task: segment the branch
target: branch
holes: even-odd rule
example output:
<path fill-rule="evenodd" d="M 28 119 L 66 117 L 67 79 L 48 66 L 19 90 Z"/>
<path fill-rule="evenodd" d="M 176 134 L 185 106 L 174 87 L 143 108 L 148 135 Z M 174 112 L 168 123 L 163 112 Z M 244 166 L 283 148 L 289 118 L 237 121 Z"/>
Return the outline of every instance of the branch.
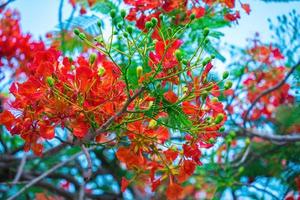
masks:
<path fill-rule="evenodd" d="M 296 142 L 300 141 L 300 134 L 284 135 L 265 134 L 264 134 L 257 132 L 252 131 L 247 129 L 243 129 L 243 130 L 247 135 L 252 136 L 260 137 L 260 138 L 271 141 L 279 142 L 283 143 L 282 142 L 288 143 L 286 142 Z"/>
<path fill-rule="evenodd" d="M 19 180 L 23 172 L 26 162 L 26 159 L 27 157 L 25 153 L 22 158 L 21 162 L 16 175 L 13 181 L 13 184 L 16 184 Z"/>
<path fill-rule="evenodd" d="M 31 181 L 22 188 L 15 194 L 9 198 L 8 199 L 8 200 L 12 200 L 17 198 L 19 196 L 29 188 L 37 183 L 48 176 L 48 175 L 52 173 L 56 170 L 75 159 L 84 152 L 80 151 L 79 153 L 75 154 L 66 160 L 61 162 L 53 167 L 46 171 L 42 174 Z M 92 147 L 89 149 L 93 149 L 96 147 Z"/>
<path fill-rule="evenodd" d="M 89 131 L 88 133 L 82 140 L 78 141 L 80 145 L 82 144 L 90 141 L 97 136 L 102 133 L 107 131 L 107 128 L 113 123 L 115 119 L 119 117 L 125 112 L 126 112 L 127 108 L 130 104 L 132 102 L 145 90 L 145 87 L 143 87 L 139 89 L 133 96 L 129 97 L 121 109 L 116 114 L 112 116 L 99 128 L 95 131 Z"/>
<path fill-rule="evenodd" d="M 0 9 L 1 9 L 5 8 L 8 4 L 16 0 L 8 0 L 8 1 L 0 5 Z"/>
<path fill-rule="evenodd" d="M 82 149 L 82 150 L 84 153 L 84 154 L 86 157 L 88 165 L 87 172 L 84 172 L 83 176 L 84 175 L 85 182 L 86 181 L 90 180 L 92 173 L 92 163 L 91 158 L 89 152 L 84 145 L 81 145 Z"/>
<path fill-rule="evenodd" d="M 295 64 L 287 74 L 283 80 L 281 81 L 276 85 L 264 91 L 258 96 L 256 98 L 252 103 L 250 107 L 248 109 L 245 115 L 244 120 L 244 127 L 246 127 L 246 123 L 248 119 L 248 116 L 251 111 L 261 98 L 270 93 L 276 90 L 282 86 L 284 85 L 284 84 L 292 73 L 296 70 L 296 68 L 300 66 L 300 60 L 296 65 Z"/>

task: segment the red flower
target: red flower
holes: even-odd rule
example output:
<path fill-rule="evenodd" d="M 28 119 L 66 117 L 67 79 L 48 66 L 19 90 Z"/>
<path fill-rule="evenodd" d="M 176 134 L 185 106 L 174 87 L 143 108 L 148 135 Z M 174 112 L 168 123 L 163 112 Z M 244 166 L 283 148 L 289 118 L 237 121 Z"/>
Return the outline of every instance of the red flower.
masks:
<path fill-rule="evenodd" d="M 164 93 L 164 97 L 168 102 L 173 103 L 173 104 L 177 102 L 178 98 L 177 95 L 172 91 L 170 90 Z"/>
<path fill-rule="evenodd" d="M 10 130 L 11 129 L 13 124 L 14 124 L 15 119 L 14 115 L 11 114 L 11 112 L 5 110 L 4 112 L 0 113 L 0 123 L 1 125 L 5 125 L 8 130 Z"/>
<path fill-rule="evenodd" d="M 182 194 L 183 190 L 183 188 L 178 184 L 174 183 L 170 183 L 170 185 L 168 187 L 166 191 L 166 195 L 168 199 L 169 200 L 175 200 L 180 198 Z"/>
<path fill-rule="evenodd" d="M 245 11 L 248 15 L 249 15 L 251 11 L 250 6 L 249 4 L 241 4 L 241 6 Z"/>
<path fill-rule="evenodd" d="M 230 14 L 232 13 L 226 13 L 228 14 L 224 15 L 224 19 L 228 21 L 235 21 L 240 18 L 240 14 L 239 11 L 234 12 L 236 13 Z"/>
<path fill-rule="evenodd" d="M 121 185 L 121 191 L 124 192 L 125 192 L 125 191 L 128 186 L 130 182 L 130 181 L 123 177 L 122 176 Z"/>

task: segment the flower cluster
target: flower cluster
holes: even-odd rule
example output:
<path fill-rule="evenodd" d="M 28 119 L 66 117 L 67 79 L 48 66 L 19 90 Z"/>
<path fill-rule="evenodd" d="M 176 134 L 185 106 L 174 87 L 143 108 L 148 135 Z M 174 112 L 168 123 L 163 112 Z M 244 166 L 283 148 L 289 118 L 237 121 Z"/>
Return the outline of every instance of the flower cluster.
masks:
<path fill-rule="evenodd" d="M 200 160 L 202 155 L 201 150 L 212 147 L 220 133 L 227 118 L 223 105 L 218 99 L 223 89 L 218 86 L 228 77 L 228 73 L 224 73 L 223 79 L 218 82 L 210 80 L 209 74 L 213 66 L 214 55 L 203 57 L 202 52 L 203 47 L 208 41 L 209 30 L 204 28 L 202 42 L 193 55 L 185 55 L 181 49 L 183 42 L 177 34 L 168 34 L 158 29 L 163 22 L 154 17 L 160 14 L 157 10 L 158 6 L 167 13 L 174 12 L 178 8 L 183 9 L 188 17 L 183 19 L 183 24 L 187 19 L 191 24 L 194 18 L 203 16 L 205 12 L 204 8 L 195 5 L 192 9 L 187 9 L 187 1 L 170 2 L 149 1 L 124 1 L 136 8 L 139 16 L 133 20 L 142 20 L 141 26 L 145 26 L 149 32 L 138 31 L 138 38 L 134 37 L 133 27 L 124 20 L 126 13 L 120 12 L 123 23 L 113 24 L 112 29 L 117 28 L 122 34 L 121 39 L 126 41 L 128 49 L 122 49 L 113 44 L 115 32 L 109 37 L 109 44 L 101 35 L 96 37 L 94 42 L 89 41 L 85 34 L 75 28 L 74 32 L 83 42 L 100 52 L 97 54 L 91 53 L 88 59 L 85 53 L 74 59 L 64 57 L 53 47 L 32 49 L 29 55 L 24 55 L 28 60 L 26 64 L 26 80 L 22 82 L 17 81 L 11 85 L 10 92 L 14 97 L 7 106 L 9 108 L 0 114 L 0 124 L 4 124 L 9 132 L 14 135 L 19 135 L 25 140 L 25 151 L 32 149 L 36 155 L 42 155 L 43 149 L 43 141 L 54 139 L 56 127 L 65 128 L 73 137 L 73 144 L 91 143 L 95 140 L 101 143 L 103 135 L 113 136 L 115 148 L 117 149 L 116 157 L 130 170 L 136 175 L 130 179 L 122 178 L 122 192 L 133 180 L 141 185 L 151 185 L 153 191 L 168 184 L 166 194 L 169 199 L 176 199 L 185 195 L 186 191 L 182 185 L 194 172 L 197 166 L 202 164 Z M 232 84 L 229 80 L 224 85 L 225 90 L 231 88 Z M 146 16 L 146 11 L 155 7 L 155 12 Z M 116 19 L 116 11 L 112 10 L 110 14 L 113 20 Z M 152 36 L 157 40 L 152 41 L 149 34 L 153 30 Z M 133 17 L 133 10 L 127 17 Z M 187 26 L 180 28 L 182 33 Z M 144 66 L 136 66 L 140 62 Z"/>
<path fill-rule="evenodd" d="M 53 49 L 46 49 L 48 50 L 35 52 L 34 59 L 28 67 L 32 73 L 24 83 L 14 83 L 10 89 L 10 93 L 14 95 L 15 99 L 10 105 L 11 111 L 6 111 L 1 114 L 0 120 L 12 134 L 18 134 L 26 141 L 25 150 L 33 149 L 36 154 L 41 155 L 42 151 L 42 139 L 51 139 L 55 137 L 54 129 L 59 126 L 67 128 L 72 131 L 73 135 L 79 138 L 83 138 L 88 132 L 89 128 L 96 128 L 102 124 L 120 108 L 125 100 L 124 91 L 125 84 L 119 80 L 120 76 L 119 69 L 111 62 L 101 56 L 92 64 L 84 58 L 80 56 L 75 62 L 65 57 L 62 62 L 58 62 L 60 53 Z"/>
<path fill-rule="evenodd" d="M 289 69 L 281 64 L 279 63 L 285 60 L 279 49 L 274 47 L 271 45 L 267 45 L 261 44 L 260 40 L 255 39 L 252 47 L 247 50 L 247 57 L 244 59 L 248 60 L 247 64 L 242 73 L 247 74 L 242 83 L 245 90 L 247 104 L 252 105 L 255 101 L 255 105 L 249 114 L 249 116 L 245 116 L 248 111 L 248 107 L 242 107 L 246 104 L 244 100 L 238 100 L 235 104 L 228 106 L 229 112 L 234 113 L 234 108 L 238 108 L 242 111 L 241 115 L 247 118 L 247 120 L 257 120 L 263 117 L 269 119 L 271 119 L 276 108 L 283 104 L 289 104 L 294 102 L 294 98 L 290 92 L 290 85 L 286 82 L 281 85 L 280 88 L 270 92 L 257 100 L 258 97 L 264 92 L 278 85 L 282 81 L 283 81 Z M 229 95 L 233 95 L 233 90 L 232 90 L 226 94 Z"/>
<path fill-rule="evenodd" d="M 28 73 L 27 68 L 28 63 L 32 61 L 34 53 L 39 50 L 44 50 L 46 45 L 41 41 L 37 42 L 32 40 L 31 35 L 22 33 L 19 22 L 20 18 L 18 11 L 8 9 L 0 11 L 0 56 L 1 54 L 0 63 L 0 67 L 7 66 L 17 71 L 14 74 L 18 75 L 23 72 Z"/>

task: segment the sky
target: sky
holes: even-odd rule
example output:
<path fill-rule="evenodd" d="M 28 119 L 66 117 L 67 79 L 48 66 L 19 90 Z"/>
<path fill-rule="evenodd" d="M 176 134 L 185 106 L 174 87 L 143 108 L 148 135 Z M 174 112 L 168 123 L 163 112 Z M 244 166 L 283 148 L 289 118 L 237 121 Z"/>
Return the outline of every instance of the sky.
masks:
<path fill-rule="evenodd" d="M 248 16 L 242 9 L 238 8 L 241 12 L 241 18 L 237 24 L 227 28 L 223 28 L 222 31 L 225 35 L 222 41 L 228 44 L 237 45 L 235 46 L 244 47 L 247 43 L 247 39 L 252 38 L 256 32 L 260 32 L 260 38 L 264 41 L 269 43 L 271 40 L 270 36 L 272 34 L 268 28 L 269 24 L 267 20 L 269 18 L 276 23 L 276 17 L 279 15 L 287 14 L 294 9 L 300 11 L 300 1 L 296 1 L 288 3 L 266 3 L 260 0 L 240 0 L 244 3 L 249 3 L 251 7 L 251 12 Z M 43 35 L 47 32 L 55 29 L 58 23 L 58 12 L 60 0 L 15 0 L 10 6 L 18 9 L 21 14 L 21 23 L 23 31 L 31 33 L 36 39 Z M 72 8 L 68 2 L 68 0 L 64 0 L 63 8 L 63 18 L 67 19 L 70 15 Z M 227 56 L 225 51 L 223 56 L 227 57 L 227 63 L 231 59 Z M 225 67 L 225 63 L 223 63 L 223 68 Z"/>

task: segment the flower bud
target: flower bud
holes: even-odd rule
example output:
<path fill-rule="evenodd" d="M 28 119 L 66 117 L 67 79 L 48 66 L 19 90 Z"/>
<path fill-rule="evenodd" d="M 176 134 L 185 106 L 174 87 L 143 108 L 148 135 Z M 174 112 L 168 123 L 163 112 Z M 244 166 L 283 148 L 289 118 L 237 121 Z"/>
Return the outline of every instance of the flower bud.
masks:
<path fill-rule="evenodd" d="M 156 26 L 158 22 L 157 18 L 153 17 L 152 16 L 151 21 L 153 25 L 154 28 Z"/>
<path fill-rule="evenodd" d="M 117 26 L 118 29 L 121 29 L 122 28 L 122 24 L 120 23 L 118 23 Z"/>
<path fill-rule="evenodd" d="M 128 38 L 128 33 L 126 32 L 124 32 L 123 35 L 125 38 Z"/>
<path fill-rule="evenodd" d="M 205 119 L 208 124 L 212 123 L 212 118 L 210 116 Z"/>
<path fill-rule="evenodd" d="M 79 29 L 75 28 L 73 32 L 74 32 L 74 34 L 78 36 L 80 33 Z"/>
<path fill-rule="evenodd" d="M 151 129 L 155 128 L 157 124 L 157 121 L 153 119 L 151 119 L 149 123 L 148 127 Z"/>
<path fill-rule="evenodd" d="M 182 55 L 181 51 L 177 49 L 174 54 L 175 54 L 176 59 L 180 62 L 182 59 Z"/>
<path fill-rule="evenodd" d="M 188 60 L 184 59 L 182 60 L 182 64 L 187 65 L 188 64 Z"/>
<path fill-rule="evenodd" d="M 147 21 L 145 24 L 146 29 L 148 29 L 148 30 L 152 28 L 153 27 L 153 23 L 151 21 Z"/>
<path fill-rule="evenodd" d="M 207 97 L 209 93 L 207 91 L 203 91 L 201 95 L 202 100 L 204 101 Z"/>
<path fill-rule="evenodd" d="M 49 77 L 46 77 L 46 81 L 49 86 L 52 87 L 54 86 L 55 81 L 51 76 L 47 76 Z"/>
<path fill-rule="evenodd" d="M 209 57 L 207 57 L 203 60 L 202 65 L 202 66 L 206 66 L 210 61 L 211 63 L 211 58 Z"/>
<path fill-rule="evenodd" d="M 229 135 L 231 138 L 235 138 L 236 136 L 236 135 L 235 131 L 231 131 L 230 130 Z"/>
<path fill-rule="evenodd" d="M 83 33 L 79 33 L 79 35 L 78 35 L 81 40 L 82 40 L 86 39 L 86 35 Z"/>
<path fill-rule="evenodd" d="M 111 18 L 115 18 L 116 14 L 116 10 L 114 9 L 113 8 L 110 12 L 110 14 Z"/>
<path fill-rule="evenodd" d="M 225 71 L 222 76 L 223 80 L 227 79 L 229 76 L 229 72 L 227 71 Z"/>
<path fill-rule="evenodd" d="M 248 146 L 251 142 L 250 138 L 246 138 L 245 141 L 246 146 Z"/>
<path fill-rule="evenodd" d="M 214 138 L 210 138 L 209 141 L 210 144 L 214 144 L 216 140 Z"/>
<path fill-rule="evenodd" d="M 159 15 L 160 20 L 163 20 L 164 15 L 162 14 Z"/>
<path fill-rule="evenodd" d="M 225 127 L 223 125 L 219 130 L 220 132 L 224 132 L 225 131 Z"/>
<path fill-rule="evenodd" d="M 242 166 L 238 168 L 238 172 L 239 174 L 243 173 L 245 168 Z"/>
<path fill-rule="evenodd" d="M 125 9 L 121 9 L 120 14 L 122 18 L 125 18 L 126 16 L 126 10 Z"/>
<path fill-rule="evenodd" d="M 190 16 L 190 20 L 193 20 L 197 17 L 196 16 L 193 12 Z"/>
<path fill-rule="evenodd" d="M 227 81 L 224 85 L 224 89 L 227 90 L 231 88 L 232 86 L 232 82 L 231 81 Z"/>
<path fill-rule="evenodd" d="M 127 26 L 127 28 L 126 29 L 129 34 L 132 34 L 133 30 L 133 27 L 131 26 Z"/>
<path fill-rule="evenodd" d="M 136 69 L 137 77 L 140 78 L 143 72 L 143 67 L 142 66 L 138 66 Z"/>
<path fill-rule="evenodd" d="M 97 25 L 100 29 L 102 26 L 102 21 L 100 20 L 97 22 Z"/>
<path fill-rule="evenodd" d="M 99 77 L 103 76 L 103 75 L 105 72 L 105 68 L 102 66 L 98 66 L 98 76 L 101 76 Z"/>
<path fill-rule="evenodd" d="M 217 97 L 213 97 L 211 100 L 211 102 L 218 102 L 219 101 Z"/>
<path fill-rule="evenodd" d="M 224 118 L 224 114 L 220 113 L 219 113 L 215 119 L 214 122 L 217 124 L 221 123 Z"/>
<path fill-rule="evenodd" d="M 207 28 L 205 28 L 203 32 L 204 37 L 207 37 L 209 33 L 209 29 Z"/>
<path fill-rule="evenodd" d="M 95 61 L 97 56 L 95 53 L 92 53 L 89 58 L 89 62 L 91 65 L 94 64 Z"/>
<path fill-rule="evenodd" d="M 209 39 L 206 38 L 204 41 L 204 45 L 208 44 L 209 43 Z"/>

